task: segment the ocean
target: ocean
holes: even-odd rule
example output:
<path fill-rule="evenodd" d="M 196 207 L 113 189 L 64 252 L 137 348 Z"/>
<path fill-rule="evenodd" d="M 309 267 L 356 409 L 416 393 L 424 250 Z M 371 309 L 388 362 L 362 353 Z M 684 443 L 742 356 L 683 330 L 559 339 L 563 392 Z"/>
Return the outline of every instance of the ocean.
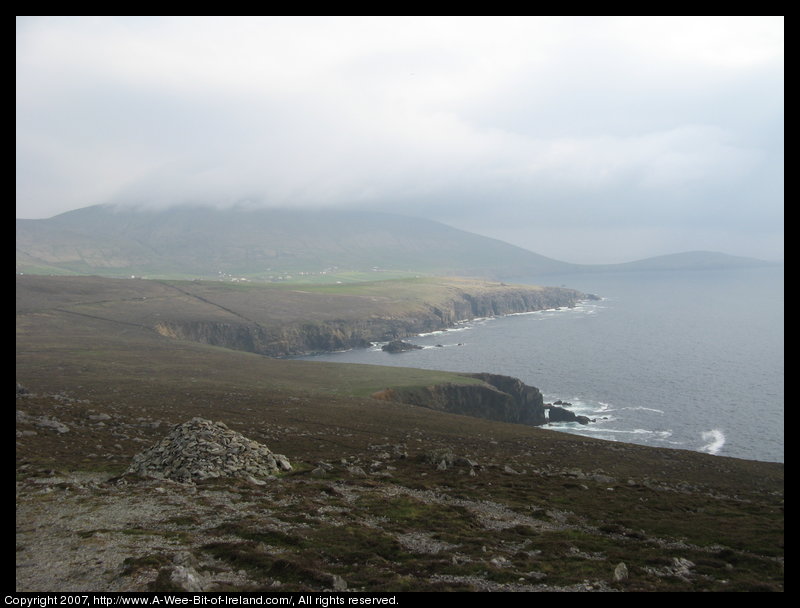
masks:
<path fill-rule="evenodd" d="M 784 281 L 782 266 L 745 269 L 629 272 L 519 278 L 512 282 L 565 286 L 601 296 L 600 301 L 587 301 L 576 307 L 468 321 L 453 329 L 407 339 L 424 348 L 391 355 L 382 351 L 377 343 L 370 348 L 313 356 L 305 359 L 400 366 L 466 372 L 489 372 L 514 376 L 542 391 L 546 402 L 567 401 L 572 411 L 596 420 L 588 425 L 573 423 L 550 424 L 547 428 L 614 441 L 696 451 L 751 460 L 784 462 Z"/>

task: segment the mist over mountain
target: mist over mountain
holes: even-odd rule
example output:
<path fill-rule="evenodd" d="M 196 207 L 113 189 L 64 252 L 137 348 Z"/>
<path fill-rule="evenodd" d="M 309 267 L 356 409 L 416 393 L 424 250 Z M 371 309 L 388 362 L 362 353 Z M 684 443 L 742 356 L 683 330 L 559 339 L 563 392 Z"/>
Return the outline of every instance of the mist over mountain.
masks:
<path fill-rule="evenodd" d="M 587 271 L 604 272 L 647 271 L 670 270 L 703 270 L 781 265 L 777 262 L 771 262 L 743 256 L 736 256 L 724 253 L 711 251 L 689 251 L 643 259 L 625 263 L 588 265 L 583 266 Z"/>
<path fill-rule="evenodd" d="M 684 253 L 623 264 L 581 265 L 558 261 L 510 244 L 428 220 L 378 212 L 338 210 L 301 210 L 254 208 L 243 206 L 225 208 L 187 205 L 161 209 L 98 205 L 64 213 L 48 219 L 17 219 L 16 252 L 16 272 L 55 274 L 91 274 L 122 277 L 129 276 L 187 278 L 241 277 L 256 280 L 275 280 L 304 277 L 344 276 L 348 273 L 406 273 L 501 278 L 575 272 L 697 268 L 764 264 L 758 260 L 705 252 Z"/>

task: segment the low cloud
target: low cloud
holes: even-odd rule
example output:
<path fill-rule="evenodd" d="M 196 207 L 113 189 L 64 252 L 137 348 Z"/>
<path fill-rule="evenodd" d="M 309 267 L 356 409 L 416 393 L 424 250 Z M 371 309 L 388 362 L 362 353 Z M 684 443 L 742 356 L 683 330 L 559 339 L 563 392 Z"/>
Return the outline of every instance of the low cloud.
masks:
<path fill-rule="evenodd" d="M 17 217 L 42 217 L 103 201 L 166 205 L 190 201 L 227 204 L 248 200 L 267 205 L 352 206 L 422 215 L 509 240 L 555 258 L 556 252 L 535 247 L 550 240 L 543 233 L 582 232 L 582 243 L 616 242 L 608 257 L 639 255 L 647 247 L 626 247 L 619 234 L 661 234 L 660 249 L 705 249 L 715 242 L 730 252 L 782 258 L 783 192 L 783 20 L 778 18 L 95 18 L 64 17 L 17 19 Z M 747 226 L 762 226 L 747 239 Z M 593 256 L 588 247 L 572 256 Z"/>

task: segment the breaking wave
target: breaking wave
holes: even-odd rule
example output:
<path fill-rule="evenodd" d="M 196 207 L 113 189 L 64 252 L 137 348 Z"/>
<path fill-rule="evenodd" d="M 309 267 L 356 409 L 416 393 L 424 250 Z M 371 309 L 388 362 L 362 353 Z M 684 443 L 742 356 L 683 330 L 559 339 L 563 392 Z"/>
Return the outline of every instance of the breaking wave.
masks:
<path fill-rule="evenodd" d="M 725 443 L 726 439 L 724 433 L 718 429 L 714 429 L 709 431 L 704 431 L 701 435 L 706 444 L 701 447 L 700 451 L 706 452 L 714 455 L 718 454 Z"/>

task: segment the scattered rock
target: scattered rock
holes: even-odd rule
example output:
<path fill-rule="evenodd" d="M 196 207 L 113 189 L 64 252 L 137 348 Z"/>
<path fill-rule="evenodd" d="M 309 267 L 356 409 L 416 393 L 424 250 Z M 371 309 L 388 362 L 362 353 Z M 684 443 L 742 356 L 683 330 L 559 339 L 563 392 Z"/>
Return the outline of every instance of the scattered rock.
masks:
<path fill-rule="evenodd" d="M 22 410 L 16 410 L 16 419 L 17 423 L 23 423 L 32 424 L 38 427 L 55 431 L 62 434 L 70 431 L 70 428 L 66 425 L 54 418 L 49 418 L 45 416 L 31 416 Z"/>
<path fill-rule="evenodd" d="M 454 464 L 460 466 L 464 466 L 472 468 L 480 467 L 478 463 L 468 458 L 463 457 L 459 457 L 455 459 Z"/>
<path fill-rule="evenodd" d="M 293 470 L 286 456 L 273 453 L 265 446 L 231 430 L 223 422 L 214 422 L 200 418 L 195 418 L 175 427 L 159 442 L 134 457 L 126 473 L 187 483 L 218 477 L 235 477 L 258 480 L 273 477 L 276 473 Z"/>
<path fill-rule="evenodd" d="M 150 591 L 161 590 L 168 590 L 172 592 L 202 592 L 206 590 L 203 584 L 201 577 L 194 568 L 180 565 L 170 565 L 160 568 L 156 579 L 148 584 L 147 587 Z"/>
<path fill-rule="evenodd" d="M 577 415 L 573 412 L 562 407 L 554 405 L 545 406 L 548 410 L 548 418 L 550 422 L 577 422 L 584 425 L 588 424 L 593 421 L 587 417 L 582 415 Z"/>
<path fill-rule="evenodd" d="M 691 569 L 696 565 L 688 559 L 678 557 L 674 557 L 671 570 L 674 575 L 683 578 L 688 578 L 692 574 Z"/>
<path fill-rule="evenodd" d="M 382 346 L 382 350 L 386 352 L 393 353 L 397 353 L 412 350 L 422 349 L 422 347 L 417 345 L 412 344 L 401 340 L 394 340 Z"/>
<path fill-rule="evenodd" d="M 615 568 L 613 577 L 615 581 L 619 582 L 628 579 L 628 568 L 624 562 L 620 562 Z"/>
<path fill-rule="evenodd" d="M 474 473 L 474 468 L 480 468 L 479 464 L 471 459 L 463 456 L 458 456 L 450 450 L 445 448 L 440 448 L 429 451 L 421 455 L 422 461 L 436 466 L 437 470 L 443 471 L 455 467 L 465 467 Z"/>
<path fill-rule="evenodd" d="M 402 534 L 397 537 L 398 542 L 407 550 L 415 553 L 424 554 L 438 554 L 443 551 L 454 549 L 457 546 L 434 538 L 432 534 L 424 532 L 410 532 Z M 453 555 L 453 564 L 456 559 Z"/>
<path fill-rule="evenodd" d="M 685 558 L 677 557 L 673 557 L 670 565 L 660 568 L 655 568 L 649 567 L 645 569 L 650 573 L 660 577 L 673 576 L 685 581 L 689 580 L 692 574 L 691 570 L 696 564 Z"/>

